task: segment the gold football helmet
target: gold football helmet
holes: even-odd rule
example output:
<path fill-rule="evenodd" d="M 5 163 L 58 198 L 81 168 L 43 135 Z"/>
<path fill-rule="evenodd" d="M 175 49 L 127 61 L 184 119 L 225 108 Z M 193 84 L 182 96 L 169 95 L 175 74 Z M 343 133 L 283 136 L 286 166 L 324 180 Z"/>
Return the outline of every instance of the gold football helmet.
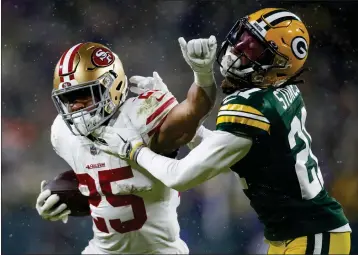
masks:
<path fill-rule="evenodd" d="M 239 83 L 248 86 L 257 86 L 261 87 L 274 86 L 279 86 L 296 76 L 307 59 L 309 43 L 309 35 L 307 30 L 300 18 L 291 12 L 283 9 L 271 8 L 267 8 L 256 12 L 238 20 L 228 34 L 217 55 L 217 62 L 219 63 L 221 72 L 232 84 Z"/>
<path fill-rule="evenodd" d="M 78 135 L 86 136 L 98 127 L 111 118 L 116 111 L 125 100 L 128 92 L 127 79 L 124 72 L 122 64 L 117 55 L 104 45 L 97 43 L 88 42 L 75 45 L 69 49 L 62 55 L 55 68 L 53 84 L 52 98 L 56 107 L 73 134 Z M 77 99 L 84 96 L 87 97 L 92 97 L 92 104 L 82 109 L 74 111 L 69 111 L 69 105 Z"/>

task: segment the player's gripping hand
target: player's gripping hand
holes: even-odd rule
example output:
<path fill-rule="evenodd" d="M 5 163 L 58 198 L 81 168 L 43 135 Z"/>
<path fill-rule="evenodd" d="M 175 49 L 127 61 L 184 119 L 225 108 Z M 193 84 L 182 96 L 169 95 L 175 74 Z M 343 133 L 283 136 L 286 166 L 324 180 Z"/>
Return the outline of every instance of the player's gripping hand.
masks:
<path fill-rule="evenodd" d="M 216 55 L 217 43 L 215 36 L 211 35 L 207 40 L 203 38 L 190 40 L 188 43 L 182 36 L 178 39 L 184 59 L 194 72 L 196 80 L 197 76 L 211 74 L 213 73 L 213 66 L 215 59 Z M 204 84 L 200 84 L 200 78 L 198 85 L 206 85 Z"/>
<path fill-rule="evenodd" d="M 130 86 L 130 91 L 131 91 L 136 94 L 141 94 L 149 90 L 159 90 L 165 92 L 169 92 L 169 91 L 166 84 L 162 81 L 162 79 L 157 72 L 153 71 L 153 77 L 133 76 L 128 80 L 136 86 Z"/>
<path fill-rule="evenodd" d="M 137 156 L 139 152 L 145 145 L 139 133 L 131 126 L 127 124 L 127 128 L 116 128 L 108 126 L 103 126 L 95 130 L 92 134 L 96 139 L 94 143 L 97 148 L 107 153 L 126 160 L 129 159 L 135 161 Z M 125 122 L 129 123 L 131 121 L 127 118 Z"/>
<path fill-rule="evenodd" d="M 42 181 L 41 184 L 41 192 L 38 197 L 36 203 L 36 208 L 38 212 L 39 215 L 44 219 L 52 221 L 56 221 L 61 220 L 65 223 L 67 223 L 68 219 L 68 215 L 72 212 L 70 210 L 66 210 L 67 206 L 67 205 L 63 203 L 57 207 L 53 208 L 55 204 L 59 201 L 60 197 L 56 194 L 52 194 L 51 196 L 51 191 L 48 189 L 44 189 L 46 185 L 46 181 Z"/>

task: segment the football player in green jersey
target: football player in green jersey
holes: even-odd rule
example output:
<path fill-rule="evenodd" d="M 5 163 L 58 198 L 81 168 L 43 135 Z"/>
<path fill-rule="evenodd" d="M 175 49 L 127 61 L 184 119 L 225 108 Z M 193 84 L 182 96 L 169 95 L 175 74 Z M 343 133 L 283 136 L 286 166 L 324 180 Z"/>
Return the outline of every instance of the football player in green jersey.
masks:
<path fill-rule="evenodd" d="M 286 10 L 273 8 L 261 10 L 238 20 L 229 33 L 217 55 L 221 73 L 225 78 L 222 84 L 223 91 L 230 94 L 223 100 L 217 119 L 216 131 L 210 131 L 201 126 L 192 142 L 195 147 L 186 157 L 180 160 L 170 159 L 154 153 L 142 143 L 140 138 L 132 131 L 104 130 L 100 136 L 111 143 L 119 146 L 112 147 L 97 145 L 103 150 L 133 160 L 166 185 L 179 191 L 189 189 L 225 171 L 231 170 L 237 173 L 240 177 L 244 191 L 265 228 L 264 233 L 269 245 L 268 254 L 348 254 L 350 250 L 350 227 L 340 204 L 327 193 L 317 159 L 311 149 L 311 137 L 305 127 L 307 113 L 302 96 L 296 84 L 300 82 L 295 79 L 301 74 L 308 53 L 309 37 L 307 29 L 298 16 Z"/>

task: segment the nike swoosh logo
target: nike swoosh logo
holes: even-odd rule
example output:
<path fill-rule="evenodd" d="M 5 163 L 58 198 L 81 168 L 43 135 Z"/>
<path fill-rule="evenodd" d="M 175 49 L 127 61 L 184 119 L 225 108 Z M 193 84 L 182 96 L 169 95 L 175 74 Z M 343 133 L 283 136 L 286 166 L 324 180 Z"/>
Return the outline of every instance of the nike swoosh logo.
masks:
<path fill-rule="evenodd" d="M 166 93 L 161 96 L 162 97 L 157 98 L 155 97 L 158 102 L 162 101 L 164 97 L 166 94 Z"/>

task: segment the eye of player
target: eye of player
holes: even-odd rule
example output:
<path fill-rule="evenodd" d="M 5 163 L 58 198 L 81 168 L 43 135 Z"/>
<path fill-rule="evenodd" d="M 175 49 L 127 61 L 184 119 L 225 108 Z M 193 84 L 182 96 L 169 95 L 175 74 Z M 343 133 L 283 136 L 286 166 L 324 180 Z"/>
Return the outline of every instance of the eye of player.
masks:
<path fill-rule="evenodd" d="M 98 102 L 100 102 L 101 96 L 101 94 L 98 86 L 90 86 L 92 87 L 88 87 L 80 89 L 79 89 L 65 93 L 59 96 L 61 100 L 67 107 L 69 112 L 74 112 L 85 108 L 89 111 L 93 109 Z M 93 107 L 91 108 L 87 109 L 87 108 L 91 106 Z"/>

